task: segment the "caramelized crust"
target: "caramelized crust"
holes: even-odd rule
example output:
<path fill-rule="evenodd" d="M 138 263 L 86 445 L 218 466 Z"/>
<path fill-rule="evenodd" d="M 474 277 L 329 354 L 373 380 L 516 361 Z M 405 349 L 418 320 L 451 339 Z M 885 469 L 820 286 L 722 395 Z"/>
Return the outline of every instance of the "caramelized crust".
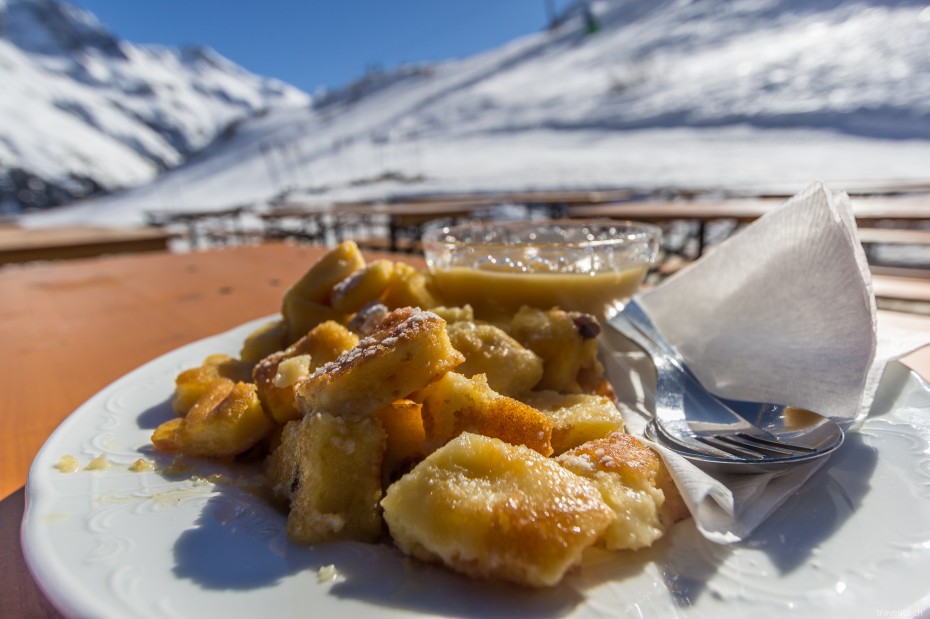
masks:
<path fill-rule="evenodd" d="M 465 433 L 432 454 L 388 489 L 382 502 L 385 520 L 396 543 L 404 552 L 427 561 L 440 561 L 452 569 L 476 578 L 499 579 L 531 587 L 552 586 L 559 582 L 567 570 L 580 561 L 584 549 L 594 543 L 614 516 L 591 483 L 526 447 L 511 445 L 496 439 Z"/>
<path fill-rule="evenodd" d="M 358 345 L 335 360 L 320 367 L 298 388 L 298 402 L 303 413 L 324 412 L 340 416 L 369 416 L 396 400 L 404 398 L 440 377 L 463 361 L 462 355 L 451 346 L 445 328 L 445 321 L 431 312 L 409 307 L 393 311 L 384 319 L 375 332 L 361 340 Z"/>
<path fill-rule="evenodd" d="M 151 439 L 155 449 L 182 453 L 187 455 L 220 457 L 238 455 L 248 450 L 264 438 L 273 426 L 262 409 L 253 384 L 232 381 L 227 379 L 219 379 L 213 382 L 187 413 L 185 417 L 174 419 L 160 425 L 154 432 Z"/>
<path fill-rule="evenodd" d="M 489 387 L 483 374 L 468 378 L 456 372 L 450 372 L 416 394 L 415 399 L 423 402 L 423 420 L 429 447 L 435 449 L 464 432 L 469 432 L 499 439 L 512 444 L 524 445 L 545 456 L 551 455 L 553 451 L 551 443 L 553 423 L 547 415 L 517 400 L 498 394 Z"/>
<path fill-rule="evenodd" d="M 555 454 L 560 454 L 591 440 L 601 438 L 614 431 L 622 431 L 624 427 L 623 417 L 613 400 L 607 397 L 593 394 L 563 394 L 553 391 L 535 391 L 527 394 L 521 398 L 524 402 L 546 414 L 553 421 L 552 446 Z"/>
<path fill-rule="evenodd" d="M 241 381 L 248 381 L 251 373 L 251 365 L 237 360 L 225 354 L 214 354 L 208 356 L 200 366 L 183 371 L 175 378 L 175 393 L 172 402 L 172 409 L 179 415 L 185 415 L 196 402 L 211 386 L 217 379 L 226 379 L 234 382 Z"/>
<path fill-rule="evenodd" d="M 340 324 L 332 321 L 327 321 L 316 326 L 305 336 L 284 351 L 276 352 L 261 360 L 254 368 L 252 374 L 262 405 L 272 418 L 280 424 L 300 417 L 296 397 L 297 387 L 316 368 L 334 360 L 341 354 L 358 344 L 358 337 Z M 298 375 L 292 370 L 287 378 L 282 377 L 281 367 L 286 361 L 295 359 L 305 355 L 309 360 Z"/>
<path fill-rule="evenodd" d="M 636 549 L 648 546 L 663 535 L 669 524 L 682 517 L 679 511 L 682 503 L 674 485 L 665 485 L 670 479 L 660 457 L 650 448 L 634 437 L 620 432 L 615 432 L 603 438 L 590 441 L 559 456 L 556 460 L 568 469 L 593 481 L 600 490 L 605 501 L 614 510 L 615 516 L 602 541 L 611 550 Z M 665 492 L 673 493 L 669 508 L 663 513 L 663 507 L 666 501 Z M 659 487 L 661 478 L 664 488 Z"/>

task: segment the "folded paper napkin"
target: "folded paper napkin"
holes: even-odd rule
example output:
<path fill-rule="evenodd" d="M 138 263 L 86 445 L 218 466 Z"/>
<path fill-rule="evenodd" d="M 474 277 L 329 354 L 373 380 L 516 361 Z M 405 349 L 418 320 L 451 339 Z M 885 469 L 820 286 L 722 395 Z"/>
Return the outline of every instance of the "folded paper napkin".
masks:
<path fill-rule="evenodd" d="M 652 290 L 638 296 L 639 302 L 708 389 L 723 397 L 749 401 L 776 402 L 813 410 L 834 418 L 849 432 L 867 414 L 886 361 L 929 341 L 890 333 L 878 337 L 870 272 L 858 237 L 848 195 L 830 191 L 819 182 L 787 201 Z M 778 472 L 711 476 L 668 449 L 658 446 L 703 535 L 714 542 L 731 543 L 743 539 L 828 460 L 824 459 Z M 655 382 L 643 355 L 632 350 L 611 352 L 606 363 L 610 378 L 631 396 L 638 409 L 627 414 L 630 431 L 640 434 L 653 409 Z"/>

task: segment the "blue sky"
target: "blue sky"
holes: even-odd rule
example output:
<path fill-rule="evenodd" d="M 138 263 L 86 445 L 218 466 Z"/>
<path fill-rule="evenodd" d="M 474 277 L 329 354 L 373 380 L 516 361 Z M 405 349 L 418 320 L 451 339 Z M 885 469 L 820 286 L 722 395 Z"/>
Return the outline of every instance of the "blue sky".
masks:
<path fill-rule="evenodd" d="M 71 0 L 91 12 L 116 35 L 135 43 L 157 43 L 169 45 L 200 44 L 208 46 L 255 73 L 280 78 L 311 93 L 319 86 L 333 87 L 349 82 L 374 64 L 388 69 L 404 63 L 460 57 L 493 48 L 519 36 L 543 29 L 550 9 L 564 7 L 568 0 L 262 0 Z"/>

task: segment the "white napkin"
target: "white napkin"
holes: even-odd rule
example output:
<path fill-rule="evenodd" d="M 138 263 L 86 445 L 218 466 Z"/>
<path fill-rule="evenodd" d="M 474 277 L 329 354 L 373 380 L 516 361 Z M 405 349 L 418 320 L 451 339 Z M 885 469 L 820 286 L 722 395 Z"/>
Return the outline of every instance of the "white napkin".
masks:
<path fill-rule="evenodd" d="M 720 396 L 743 400 L 777 402 L 817 411 L 834 418 L 848 430 L 868 413 L 885 362 L 926 342 L 897 336 L 882 342 L 878 356 L 875 304 L 868 265 L 859 240 L 847 194 L 833 194 L 819 182 L 764 216 L 652 290 L 637 297 L 658 328 L 677 347 L 704 385 Z M 742 475 L 709 475 L 670 450 L 658 446 L 702 534 L 713 542 L 730 543 L 742 540 L 825 463 L 824 459 L 784 471 Z M 609 377 L 616 384 L 624 384 L 638 415 L 627 415 L 630 432 L 639 433 L 654 409 L 654 371 L 641 353 L 615 351 L 606 362 Z"/>

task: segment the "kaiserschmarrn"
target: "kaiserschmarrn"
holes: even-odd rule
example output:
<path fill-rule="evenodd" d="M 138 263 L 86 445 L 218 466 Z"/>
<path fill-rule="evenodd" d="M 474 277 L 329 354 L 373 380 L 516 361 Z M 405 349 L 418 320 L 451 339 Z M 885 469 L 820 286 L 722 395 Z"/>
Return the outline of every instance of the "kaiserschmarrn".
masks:
<path fill-rule="evenodd" d="M 661 459 L 649 446 L 624 432 L 623 403 L 617 401 L 598 359 L 599 322 L 591 315 L 552 308 L 523 307 L 511 319 L 492 323 L 477 321 L 470 306 L 447 306 L 436 291 L 429 274 L 404 263 L 383 259 L 367 263 L 355 244 L 347 240 L 319 259 L 282 297 L 281 316 L 245 338 L 238 358 L 213 354 L 199 366 L 178 373 L 173 408 L 176 416 L 157 427 L 151 441 L 157 450 L 192 456 L 262 461 L 269 492 L 287 512 L 287 535 L 296 544 L 352 541 L 393 544 L 412 557 L 442 565 L 473 578 L 503 581 L 529 587 L 552 587 L 581 562 L 586 549 L 633 550 L 652 544 L 688 512 Z"/>

